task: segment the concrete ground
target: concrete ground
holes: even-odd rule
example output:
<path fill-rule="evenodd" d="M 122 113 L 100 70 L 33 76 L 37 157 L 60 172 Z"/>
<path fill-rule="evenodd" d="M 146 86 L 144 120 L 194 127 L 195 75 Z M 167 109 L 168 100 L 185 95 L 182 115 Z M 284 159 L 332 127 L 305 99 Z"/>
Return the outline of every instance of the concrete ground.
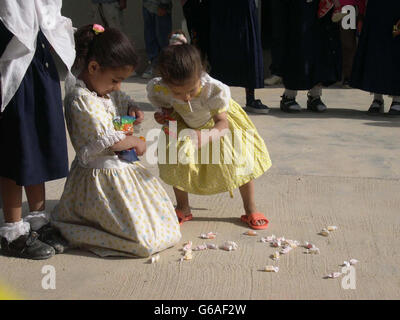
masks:
<path fill-rule="evenodd" d="M 213 196 L 191 196 L 194 220 L 183 225 L 181 244 L 160 253 L 161 258 L 158 264 L 148 264 L 148 259 L 100 258 L 90 253 L 76 250 L 42 261 L 31 261 L 0 256 L 0 281 L 25 299 L 308 299 L 400 299 L 400 293 L 400 119 L 384 115 L 370 116 L 365 113 L 371 102 L 370 94 L 356 90 L 327 89 L 322 93 L 329 109 L 325 114 L 316 114 L 306 111 L 299 114 L 285 114 L 278 109 L 282 88 L 257 89 L 256 95 L 272 108 L 270 115 L 250 115 L 252 120 L 265 140 L 273 162 L 272 168 L 256 182 L 256 199 L 258 207 L 270 220 L 269 228 L 259 232 L 255 238 L 242 234 L 249 229 L 238 220 L 243 213 L 240 195 L 236 189 L 233 200 L 226 193 Z M 271 234 L 314 243 L 322 252 L 318 255 L 308 255 L 303 248 L 296 248 L 275 263 L 269 256 L 276 250 L 261 242 L 260 238 Z M 194 253 L 193 260 L 179 263 L 181 245 L 190 239 L 196 245 L 204 242 L 198 235 L 210 231 L 218 232 L 218 237 L 213 242 L 220 244 L 226 240 L 236 241 L 239 247 L 236 251 L 209 250 Z M 144 129 L 156 126 L 145 92 L 145 82 L 138 79 L 131 79 L 123 88 L 137 100 L 145 111 Z M 324 279 L 328 273 L 341 270 L 340 264 L 351 258 L 359 260 L 354 273 L 356 289 L 343 289 L 342 279 Z M 47 183 L 48 210 L 53 208 L 62 194 L 65 179 Z M 43 265 L 53 265 L 56 271 L 56 289 L 43 290 L 42 285 L 42 269 Z M 243 105 L 245 97 L 243 88 L 232 88 L 232 97 Z M 335 225 L 339 228 L 328 237 L 318 235 L 320 229 L 329 225 Z M 279 266 L 279 273 L 267 273 L 260 270 L 270 264 Z M 297 100 L 303 107 L 306 103 L 306 92 L 301 92 Z M 156 165 L 146 165 L 156 176 L 158 172 Z M 74 156 L 74 150 L 69 146 L 70 162 Z M 165 186 L 169 194 L 173 198 L 172 188 Z M 387 111 L 390 101 L 386 100 Z"/>

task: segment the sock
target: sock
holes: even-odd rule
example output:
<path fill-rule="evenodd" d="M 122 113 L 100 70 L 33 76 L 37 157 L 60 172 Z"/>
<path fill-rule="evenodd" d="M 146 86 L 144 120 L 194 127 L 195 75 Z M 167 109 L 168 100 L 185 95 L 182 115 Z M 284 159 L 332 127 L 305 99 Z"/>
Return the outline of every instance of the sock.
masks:
<path fill-rule="evenodd" d="M 284 96 L 291 99 L 295 99 L 297 95 L 297 92 L 299 91 L 295 90 L 285 89 L 284 94 Z"/>
<path fill-rule="evenodd" d="M 383 96 L 384 95 L 380 94 L 374 93 L 374 100 L 383 101 L 384 101 Z"/>
<path fill-rule="evenodd" d="M 24 222 L 29 222 L 30 226 L 33 231 L 37 231 L 38 230 L 43 226 L 50 222 L 50 214 L 44 211 L 34 211 L 24 218 Z"/>
<path fill-rule="evenodd" d="M 251 104 L 253 101 L 254 103 L 255 97 L 255 91 L 256 90 L 247 88 L 245 89 L 246 91 L 246 105 Z"/>
<path fill-rule="evenodd" d="M 12 223 L 6 223 L 1 227 L 0 228 L 0 236 L 5 238 L 9 243 L 15 240 L 21 236 L 29 233 L 30 229 L 30 224 L 21 220 L 20 221 Z"/>
<path fill-rule="evenodd" d="M 314 86 L 313 88 L 309 90 L 308 95 L 312 97 L 312 98 L 321 97 L 322 93 L 322 87 L 320 86 Z"/>

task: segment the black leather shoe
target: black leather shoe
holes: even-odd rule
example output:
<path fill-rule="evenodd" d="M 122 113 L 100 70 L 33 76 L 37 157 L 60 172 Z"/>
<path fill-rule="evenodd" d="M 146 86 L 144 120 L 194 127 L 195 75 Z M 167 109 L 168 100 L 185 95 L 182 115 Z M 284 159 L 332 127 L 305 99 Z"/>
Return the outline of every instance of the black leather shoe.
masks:
<path fill-rule="evenodd" d="M 28 234 L 24 235 L 9 243 L 6 238 L 1 237 L 1 253 L 6 256 L 9 256 L 28 259 L 39 260 L 47 259 L 55 255 L 55 250 L 50 246 L 44 243 L 39 240 L 39 234 L 33 231 Z"/>
<path fill-rule="evenodd" d="M 282 98 L 282 99 L 280 103 L 280 109 L 285 112 L 294 113 L 300 112 L 301 110 L 301 106 L 296 102 L 295 98 L 289 98 L 284 95 L 280 97 Z"/>
<path fill-rule="evenodd" d="M 69 246 L 68 241 L 64 239 L 59 231 L 48 223 L 38 230 L 36 231 L 39 235 L 39 240 L 50 246 L 54 248 L 56 254 L 58 254 L 62 253 L 69 248 Z"/>
<path fill-rule="evenodd" d="M 254 113 L 265 114 L 269 113 L 270 109 L 270 108 L 262 103 L 261 100 L 257 99 L 258 100 L 254 100 L 246 105 L 246 111 L 252 112 Z"/>
<path fill-rule="evenodd" d="M 383 113 L 384 111 L 384 101 L 376 99 L 375 99 L 371 105 L 368 111 L 368 113 L 374 114 Z"/>
<path fill-rule="evenodd" d="M 316 97 L 312 97 L 309 95 L 308 94 L 307 109 L 312 111 L 321 113 L 326 111 L 327 109 L 326 105 L 323 103 L 320 96 Z"/>

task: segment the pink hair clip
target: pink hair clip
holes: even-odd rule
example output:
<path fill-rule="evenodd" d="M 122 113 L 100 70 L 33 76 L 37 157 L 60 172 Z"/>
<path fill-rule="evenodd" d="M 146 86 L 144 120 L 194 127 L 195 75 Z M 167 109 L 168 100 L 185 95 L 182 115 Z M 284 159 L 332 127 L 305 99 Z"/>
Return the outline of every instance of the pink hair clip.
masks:
<path fill-rule="evenodd" d="M 104 27 L 98 24 L 94 24 L 92 29 L 95 33 L 97 36 L 100 32 L 101 33 L 105 31 Z"/>

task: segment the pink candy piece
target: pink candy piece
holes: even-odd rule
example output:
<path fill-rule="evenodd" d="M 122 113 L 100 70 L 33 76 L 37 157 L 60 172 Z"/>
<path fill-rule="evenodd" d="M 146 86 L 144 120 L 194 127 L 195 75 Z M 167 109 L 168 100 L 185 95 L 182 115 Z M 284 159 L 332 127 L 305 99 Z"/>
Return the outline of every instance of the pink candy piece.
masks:
<path fill-rule="evenodd" d="M 332 272 L 334 273 L 330 273 L 330 274 L 326 276 L 329 278 L 337 278 L 341 276 L 342 274 L 339 272 Z"/>

